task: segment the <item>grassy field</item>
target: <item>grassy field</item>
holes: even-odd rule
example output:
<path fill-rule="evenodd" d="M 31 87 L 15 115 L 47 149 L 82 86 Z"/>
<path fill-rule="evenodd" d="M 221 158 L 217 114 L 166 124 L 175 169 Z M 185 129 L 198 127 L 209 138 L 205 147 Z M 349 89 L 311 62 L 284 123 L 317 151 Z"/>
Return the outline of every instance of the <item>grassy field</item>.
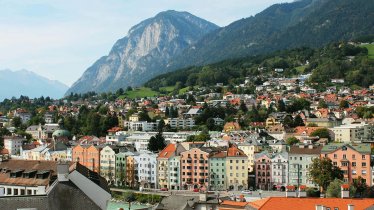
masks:
<path fill-rule="evenodd" d="M 304 71 L 307 66 L 308 65 L 303 65 L 305 66 L 299 66 L 295 68 L 299 74 L 305 73 L 304 72 Z"/>
<path fill-rule="evenodd" d="M 123 96 L 120 96 L 120 98 L 128 98 L 132 99 L 136 98 L 149 97 L 157 96 L 159 93 L 150 89 L 151 88 L 140 87 L 142 88 L 137 88 L 131 91 L 126 92 Z"/>
<path fill-rule="evenodd" d="M 365 46 L 368 50 L 368 56 L 370 59 L 374 59 L 374 44 L 367 44 L 369 45 L 364 45 L 364 48 Z"/>
<path fill-rule="evenodd" d="M 163 91 L 172 92 L 174 90 L 174 86 L 168 86 L 166 87 L 162 87 L 158 90 Z"/>

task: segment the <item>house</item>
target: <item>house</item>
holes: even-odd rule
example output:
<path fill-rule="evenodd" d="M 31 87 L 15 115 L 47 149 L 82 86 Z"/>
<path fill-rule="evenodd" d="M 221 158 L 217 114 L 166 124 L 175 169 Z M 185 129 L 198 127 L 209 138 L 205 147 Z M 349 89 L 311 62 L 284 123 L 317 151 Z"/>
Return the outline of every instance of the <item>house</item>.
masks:
<path fill-rule="evenodd" d="M 224 126 L 223 130 L 224 130 L 225 133 L 228 133 L 232 131 L 237 131 L 241 130 L 241 128 L 239 124 L 240 123 L 234 122 L 227 122 Z"/>
<path fill-rule="evenodd" d="M 333 143 L 326 145 L 322 148 L 321 153 L 321 157 L 325 157 L 331 159 L 334 166 L 339 167 L 344 173 L 344 177 L 343 179 L 345 183 L 352 183 L 360 177 L 362 177 L 363 181 L 367 183 L 371 182 L 370 156 L 371 152 L 370 144 L 358 144 L 336 143 Z"/>
<path fill-rule="evenodd" d="M 248 158 L 243 151 L 239 149 L 236 145 L 233 145 L 228 148 L 227 152 L 226 163 L 226 169 L 227 185 L 229 189 L 235 190 L 239 190 L 248 189 Z"/>
<path fill-rule="evenodd" d="M 20 155 L 21 153 L 21 147 L 23 143 L 27 141 L 28 140 L 22 137 L 16 136 L 4 136 L 4 148 L 8 150 L 10 156 L 11 155 Z"/>
<path fill-rule="evenodd" d="M 266 190 L 271 190 L 273 186 L 272 179 L 271 157 L 271 156 L 268 152 L 264 151 L 255 155 L 255 159 L 256 179 L 256 187 L 257 189 Z"/>

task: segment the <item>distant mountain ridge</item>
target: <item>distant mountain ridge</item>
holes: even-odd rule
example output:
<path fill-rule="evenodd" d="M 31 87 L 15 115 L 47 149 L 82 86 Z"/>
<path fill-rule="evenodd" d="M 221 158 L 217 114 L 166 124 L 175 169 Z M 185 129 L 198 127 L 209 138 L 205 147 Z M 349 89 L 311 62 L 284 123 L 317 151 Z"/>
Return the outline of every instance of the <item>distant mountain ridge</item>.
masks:
<path fill-rule="evenodd" d="M 0 102 L 6 98 L 19 97 L 20 95 L 27 96 L 31 98 L 39 97 L 43 96 L 46 97 L 48 96 L 52 98 L 57 99 L 62 98 L 68 87 L 64 84 L 58 81 L 54 80 L 50 80 L 37 74 L 30 71 L 25 70 L 13 71 L 7 69 L 5 70 L 0 70 Z"/>
<path fill-rule="evenodd" d="M 165 68 L 173 57 L 179 54 L 186 48 L 196 42 L 206 34 L 218 28 L 215 24 L 211 23 L 186 12 L 171 11 L 161 12 L 154 17 L 143 21 L 130 29 L 127 36 L 117 41 L 108 55 L 102 57 L 86 70 L 80 79 L 72 85 L 66 94 L 70 94 L 70 92 L 81 93 L 92 91 L 101 92 L 112 91 L 129 86 L 137 86 L 141 85 L 150 79 L 165 72 Z"/>
<path fill-rule="evenodd" d="M 186 67 L 193 65 L 202 65 L 232 58 L 236 58 L 262 54 L 278 50 L 289 49 L 305 46 L 314 48 L 323 46 L 328 43 L 355 38 L 360 36 L 374 33 L 374 1 L 360 0 L 302 0 L 289 3 L 275 4 L 254 16 L 236 21 L 229 25 L 213 32 L 209 33 L 194 45 L 187 49 L 178 57 L 174 59 L 169 67 L 169 71 Z"/>

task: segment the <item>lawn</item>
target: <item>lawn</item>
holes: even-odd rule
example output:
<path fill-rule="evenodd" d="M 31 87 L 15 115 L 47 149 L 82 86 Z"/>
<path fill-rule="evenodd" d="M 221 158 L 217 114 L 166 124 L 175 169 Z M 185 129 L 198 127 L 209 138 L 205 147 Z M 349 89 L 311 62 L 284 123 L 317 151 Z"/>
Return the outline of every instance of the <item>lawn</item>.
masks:
<path fill-rule="evenodd" d="M 137 88 L 131 91 L 126 91 L 124 95 L 120 96 L 120 98 L 128 98 L 132 99 L 137 98 L 150 97 L 157 96 L 159 93 L 150 89 L 151 88 L 140 87 L 142 88 Z"/>
<path fill-rule="evenodd" d="M 374 44 L 368 44 L 363 46 L 366 47 L 368 50 L 368 56 L 370 59 L 374 59 Z"/>
<path fill-rule="evenodd" d="M 162 91 L 171 92 L 174 90 L 174 86 L 166 86 L 168 87 L 163 87 L 159 88 L 161 92 Z"/>
<path fill-rule="evenodd" d="M 308 65 L 302 65 L 304 66 L 299 66 L 295 68 L 299 74 L 305 73 L 304 72 L 304 71 L 307 66 Z"/>

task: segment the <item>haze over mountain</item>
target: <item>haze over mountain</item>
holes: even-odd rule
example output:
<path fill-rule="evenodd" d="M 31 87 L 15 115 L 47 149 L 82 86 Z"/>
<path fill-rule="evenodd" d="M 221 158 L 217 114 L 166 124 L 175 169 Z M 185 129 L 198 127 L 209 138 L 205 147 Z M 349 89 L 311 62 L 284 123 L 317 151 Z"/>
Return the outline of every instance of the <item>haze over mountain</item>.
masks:
<path fill-rule="evenodd" d="M 319 47 L 328 43 L 355 38 L 363 35 L 374 34 L 374 1 L 360 0 L 301 0 L 290 3 L 276 4 L 271 6 L 255 16 L 239 20 L 223 28 L 219 28 L 213 24 L 185 12 L 168 11 L 160 13 L 155 17 L 144 21 L 130 30 L 128 36 L 117 41 L 109 55 L 101 58 L 85 72 L 81 78 L 66 93 L 75 92 L 81 93 L 91 91 L 101 92 L 106 91 L 112 91 L 129 86 L 140 86 L 155 76 L 190 66 L 207 64 L 229 59 L 267 53 L 279 50 L 305 46 L 310 47 Z"/>
<path fill-rule="evenodd" d="M 127 36 L 117 41 L 108 55 L 102 57 L 86 70 L 80 79 L 72 85 L 67 94 L 71 92 L 80 93 L 91 91 L 101 92 L 108 91 L 112 91 L 129 86 L 137 86 L 141 85 L 150 79 L 165 72 L 165 68 L 173 57 L 181 53 L 184 49 L 193 44 L 209 32 L 219 28 L 215 24 L 211 23 L 186 12 L 171 11 L 162 12 L 152 18 L 143 21 L 130 29 Z"/>
<path fill-rule="evenodd" d="M 52 98 L 58 99 L 62 97 L 68 88 L 65 84 L 55 80 L 50 80 L 46 78 L 36 74 L 30 71 L 24 70 L 15 71 L 7 70 L 0 70 L 0 101 L 6 98 L 19 97 L 20 95 L 27 96 L 31 98 L 39 97 L 43 96 L 46 97 L 48 96 Z"/>

